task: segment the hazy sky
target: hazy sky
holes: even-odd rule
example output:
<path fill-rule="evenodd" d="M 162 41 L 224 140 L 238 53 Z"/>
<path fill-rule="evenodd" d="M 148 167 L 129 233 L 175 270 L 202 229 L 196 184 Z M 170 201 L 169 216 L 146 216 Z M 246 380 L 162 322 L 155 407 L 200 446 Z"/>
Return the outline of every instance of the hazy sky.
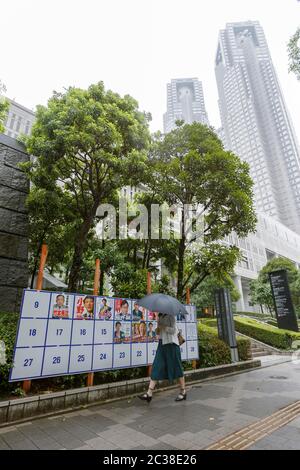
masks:
<path fill-rule="evenodd" d="M 218 127 L 220 122 L 214 63 L 219 30 L 225 27 L 226 22 L 249 20 L 259 20 L 264 29 L 274 63 L 300 141 L 300 84 L 293 75 L 288 73 L 287 42 L 300 24 L 300 2 L 293 0 L 0 0 L 0 77 L 7 87 L 7 96 L 32 109 L 38 104 L 46 104 L 54 89 L 58 91 L 71 85 L 86 87 L 92 83 L 103 80 L 106 87 L 123 94 L 129 93 L 139 101 L 141 109 L 152 112 L 151 130 L 162 129 L 162 116 L 166 109 L 166 83 L 172 78 L 198 77 L 203 83 L 206 106 L 211 124 Z"/>

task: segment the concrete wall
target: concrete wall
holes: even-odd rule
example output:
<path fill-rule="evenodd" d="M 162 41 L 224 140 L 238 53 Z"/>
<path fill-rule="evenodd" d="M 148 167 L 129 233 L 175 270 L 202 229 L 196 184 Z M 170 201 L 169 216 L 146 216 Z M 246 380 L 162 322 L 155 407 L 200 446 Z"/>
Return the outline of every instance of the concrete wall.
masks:
<path fill-rule="evenodd" d="M 14 139 L 0 133 L 0 313 L 5 312 L 14 312 L 19 310 L 21 298 L 22 290 L 28 283 L 28 216 L 25 207 L 25 202 L 29 189 L 29 183 L 23 171 L 18 167 L 19 163 L 28 161 L 29 157 L 25 152 L 23 145 L 19 143 Z"/>

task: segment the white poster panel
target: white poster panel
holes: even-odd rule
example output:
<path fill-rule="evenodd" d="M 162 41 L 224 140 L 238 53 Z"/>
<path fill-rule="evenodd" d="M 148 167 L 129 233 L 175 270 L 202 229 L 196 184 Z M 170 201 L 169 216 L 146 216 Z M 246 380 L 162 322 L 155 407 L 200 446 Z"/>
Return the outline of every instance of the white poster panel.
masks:
<path fill-rule="evenodd" d="M 178 330 L 182 335 L 185 338 L 183 339 L 187 339 L 186 329 L 186 325 L 188 325 L 184 322 L 177 322 L 177 326 Z"/>
<path fill-rule="evenodd" d="M 93 358 L 93 363 L 92 367 L 95 372 L 97 370 L 112 369 L 113 365 L 113 345 L 111 344 L 103 344 L 101 345 L 95 345 L 94 347 Z"/>
<path fill-rule="evenodd" d="M 187 360 L 188 356 L 187 349 L 187 341 L 184 342 L 186 343 L 184 343 L 180 346 L 181 358 L 182 361 Z"/>
<path fill-rule="evenodd" d="M 199 355 L 198 348 L 198 342 L 196 341 L 187 341 L 187 346 L 188 358 L 189 360 L 198 359 L 198 353 Z"/>
<path fill-rule="evenodd" d="M 189 341 L 197 340 L 197 325 L 194 323 L 187 323 L 186 326 L 186 339 Z"/>
<path fill-rule="evenodd" d="M 22 318 L 20 321 L 18 339 L 18 347 L 44 346 L 46 334 L 47 324 L 47 320 L 39 319 L 32 319 Z"/>
<path fill-rule="evenodd" d="M 186 309 L 188 313 L 185 317 L 186 322 L 194 322 L 196 321 L 195 314 L 195 306 L 189 305 L 188 306 L 187 304 Z"/>
<path fill-rule="evenodd" d="M 152 365 L 156 354 L 156 353 L 158 345 L 158 342 L 150 342 L 152 343 L 148 343 L 148 364 Z"/>
<path fill-rule="evenodd" d="M 46 341 L 46 346 L 50 346 L 69 345 L 71 343 L 71 339 L 72 321 L 67 319 L 51 319 L 48 321 L 48 325 Z"/>
<path fill-rule="evenodd" d="M 84 321 L 80 320 L 74 320 L 73 323 L 72 340 L 71 338 L 72 345 L 81 345 L 79 344 L 86 345 L 91 344 L 93 343 L 94 321 L 92 320 L 88 320 Z"/>
<path fill-rule="evenodd" d="M 16 349 L 14 359 L 14 366 L 12 370 L 10 380 L 16 380 L 36 378 L 40 377 L 41 375 L 42 364 L 44 348 L 20 348 Z"/>
<path fill-rule="evenodd" d="M 49 305 L 51 296 L 51 293 L 40 291 L 33 291 L 25 290 L 24 292 L 23 303 L 21 313 L 21 317 L 34 318 L 48 318 Z"/>
<path fill-rule="evenodd" d="M 131 356 L 131 365 L 134 366 L 147 365 L 147 343 L 132 343 Z"/>
<path fill-rule="evenodd" d="M 121 343 L 119 344 L 114 344 L 113 357 L 113 368 L 117 368 L 128 367 L 131 365 L 131 345 L 129 344 Z"/>
<path fill-rule="evenodd" d="M 109 344 L 113 343 L 114 331 L 114 325 L 113 321 L 95 321 L 94 334 L 94 344 Z"/>
<path fill-rule="evenodd" d="M 69 373 L 86 372 L 91 371 L 93 346 L 72 346 L 71 349 L 70 358 Z"/>
<path fill-rule="evenodd" d="M 62 347 L 46 347 L 45 350 L 44 360 L 42 372 L 42 376 L 60 375 L 64 375 L 68 373 L 69 354 L 70 350 L 69 346 Z"/>

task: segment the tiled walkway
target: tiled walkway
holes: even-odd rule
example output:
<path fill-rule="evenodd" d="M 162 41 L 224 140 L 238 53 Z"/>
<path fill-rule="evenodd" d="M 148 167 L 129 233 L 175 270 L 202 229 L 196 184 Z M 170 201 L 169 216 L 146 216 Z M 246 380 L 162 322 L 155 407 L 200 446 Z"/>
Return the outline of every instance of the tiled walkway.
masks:
<path fill-rule="evenodd" d="M 0 429 L 0 449 L 142 449 L 205 449 L 221 439 L 274 413 L 280 409 L 300 400 L 300 365 L 288 362 L 245 373 L 198 384 L 188 387 L 188 401 L 175 403 L 176 390 L 157 393 L 150 404 L 142 402 L 137 398 L 96 406 L 50 418 L 43 418 L 27 423 Z M 293 421 L 254 443 L 249 449 L 300 449 L 300 417 L 296 417 Z"/>

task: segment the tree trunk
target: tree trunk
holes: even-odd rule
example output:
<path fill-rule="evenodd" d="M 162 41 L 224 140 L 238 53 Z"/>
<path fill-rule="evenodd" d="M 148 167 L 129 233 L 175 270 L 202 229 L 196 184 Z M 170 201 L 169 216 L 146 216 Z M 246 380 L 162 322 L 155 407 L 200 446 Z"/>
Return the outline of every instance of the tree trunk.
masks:
<path fill-rule="evenodd" d="M 104 275 L 105 275 L 104 271 L 101 271 L 100 278 L 99 294 L 99 295 L 103 296 L 104 284 Z"/>
<path fill-rule="evenodd" d="M 184 258 L 186 246 L 185 245 L 185 237 L 183 233 L 182 232 L 182 237 L 180 240 L 178 254 L 178 265 L 177 286 L 177 297 L 178 299 L 182 299 L 183 295 L 183 284 L 184 264 Z"/>
<path fill-rule="evenodd" d="M 70 292 L 76 292 L 77 290 L 80 277 L 80 271 L 82 264 L 84 251 L 86 247 L 87 238 L 89 231 L 92 226 L 98 205 L 94 205 L 89 214 L 84 220 L 78 231 L 77 236 L 75 242 L 75 246 L 69 278 L 69 283 L 68 287 Z"/>

